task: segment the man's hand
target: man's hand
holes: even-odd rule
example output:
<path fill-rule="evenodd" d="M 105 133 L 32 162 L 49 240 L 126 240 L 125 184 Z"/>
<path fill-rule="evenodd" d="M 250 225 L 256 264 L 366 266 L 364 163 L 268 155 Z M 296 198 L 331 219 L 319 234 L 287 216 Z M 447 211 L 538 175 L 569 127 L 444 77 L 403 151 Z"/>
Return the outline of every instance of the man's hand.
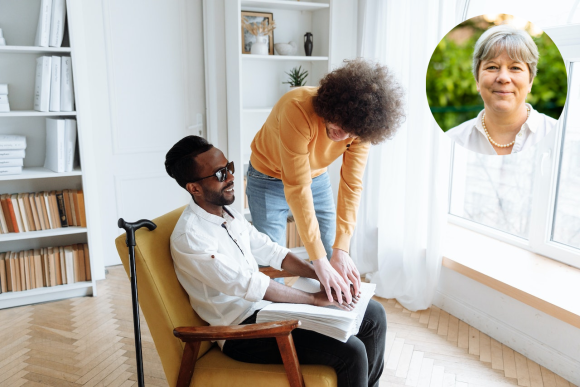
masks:
<path fill-rule="evenodd" d="M 325 291 L 320 291 L 320 292 L 312 294 L 314 299 L 313 305 L 318 306 L 322 306 L 322 307 L 331 305 L 347 311 L 350 311 L 354 309 L 354 305 L 345 303 L 339 304 L 336 300 L 330 301 L 328 301 Z"/>
<path fill-rule="evenodd" d="M 343 294 L 348 304 L 352 304 L 352 296 L 349 287 L 345 281 L 330 264 L 328 260 L 324 257 L 313 262 L 314 268 L 319 281 L 324 287 L 329 302 L 333 302 L 332 291 L 333 289 L 337 295 Z M 342 297 L 338 297 L 340 305 L 342 303 Z"/>
<path fill-rule="evenodd" d="M 354 294 L 359 295 L 360 291 L 361 283 L 360 276 L 359 272 L 351 258 L 349 254 L 342 250 L 334 248 L 332 256 L 330 262 L 331 265 L 342 278 L 346 283 L 352 283 L 354 290 Z"/>

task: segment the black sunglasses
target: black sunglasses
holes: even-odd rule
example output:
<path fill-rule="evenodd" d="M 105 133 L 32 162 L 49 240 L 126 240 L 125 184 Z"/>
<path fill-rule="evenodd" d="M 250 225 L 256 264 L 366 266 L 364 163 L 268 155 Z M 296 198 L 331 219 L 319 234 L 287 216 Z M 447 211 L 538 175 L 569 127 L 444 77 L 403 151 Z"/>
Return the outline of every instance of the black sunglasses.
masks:
<path fill-rule="evenodd" d="M 233 175 L 235 171 L 234 165 L 234 161 L 228 163 L 225 167 L 219 169 L 214 173 L 211 175 L 201 178 L 191 182 L 196 182 L 207 178 L 214 177 L 214 176 L 217 178 L 219 182 L 223 182 L 226 180 L 227 176 L 227 172 L 229 171 L 229 173 Z"/>

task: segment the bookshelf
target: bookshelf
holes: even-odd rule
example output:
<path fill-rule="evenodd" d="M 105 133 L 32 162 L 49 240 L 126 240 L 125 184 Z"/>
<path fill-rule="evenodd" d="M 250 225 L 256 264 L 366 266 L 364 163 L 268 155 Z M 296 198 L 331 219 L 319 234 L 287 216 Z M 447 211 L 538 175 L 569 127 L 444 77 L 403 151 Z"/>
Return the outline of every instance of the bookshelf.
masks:
<path fill-rule="evenodd" d="M 225 15 L 226 70 L 228 129 L 228 158 L 243 168 L 243 174 L 238 175 L 235 184 L 235 192 L 244 192 L 244 181 L 242 177 L 247 171 L 251 151 L 250 146 L 252 140 L 267 118 L 273 106 L 289 89 L 289 85 L 281 83 L 287 80 L 286 72 L 295 67 L 301 66 L 308 71 L 307 86 L 316 86 L 321 78 L 331 69 L 332 59 L 341 60 L 346 56 L 338 52 L 335 58 L 332 43 L 333 34 L 337 40 L 340 33 L 338 21 L 334 20 L 336 2 L 329 0 L 322 0 L 314 2 L 278 0 L 226 0 Z M 272 13 L 277 27 L 274 31 L 274 43 L 285 43 L 292 41 L 296 43 L 297 51 L 293 56 L 243 54 L 241 48 L 242 37 L 241 28 L 241 11 L 248 11 Z M 314 39 L 312 56 L 305 56 L 303 44 L 305 32 L 312 32 Z M 233 205 L 250 220 L 250 211 L 244 208 L 244 200 L 236 200 Z M 307 258 L 304 247 L 291 249 L 298 255 Z"/>
<path fill-rule="evenodd" d="M 90 217 L 92 196 L 86 188 L 89 177 L 83 166 L 83 162 L 90 147 L 88 134 L 83 131 L 82 118 L 82 110 L 70 112 L 39 112 L 33 110 L 36 63 L 37 58 L 44 55 L 71 56 L 72 60 L 75 95 L 75 104 L 78 110 L 82 82 L 76 79 L 85 72 L 81 67 L 84 48 L 80 45 L 77 59 L 74 41 L 83 41 L 81 36 L 75 40 L 71 33 L 71 27 L 74 23 L 74 13 L 70 12 L 73 2 L 67 1 L 67 25 L 62 47 L 35 47 L 34 42 L 40 8 L 40 0 L 32 0 L 24 2 L 17 0 L 0 0 L 0 26 L 3 30 L 8 46 L 0 46 L 0 83 L 9 84 L 9 98 L 12 112 L 0 113 L 0 134 L 15 134 L 27 136 L 27 146 L 23 172 L 19 175 L 4 175 L 0 177 L 0 193 L 15 193 L 47 191 L 69 189 L 83 189 L 88 227 L 72 227 L 15 233 L 0 234 L 0 252 L 26 250 L 68 245 L 80 243 L 88 243 L 91 254 L 91 280 L 68 284 L 0 294 L 0 309 L 79 296 L 96 295 L 95 272 L 95 255 L 91 245 L 92 238 Z M 59 118 L 77 118 L 77 150 L 81 165 L 70 172 L 56 173 L 43 167 L 44 163 L 46 134 L 45 121 L 46 117 Z"/>

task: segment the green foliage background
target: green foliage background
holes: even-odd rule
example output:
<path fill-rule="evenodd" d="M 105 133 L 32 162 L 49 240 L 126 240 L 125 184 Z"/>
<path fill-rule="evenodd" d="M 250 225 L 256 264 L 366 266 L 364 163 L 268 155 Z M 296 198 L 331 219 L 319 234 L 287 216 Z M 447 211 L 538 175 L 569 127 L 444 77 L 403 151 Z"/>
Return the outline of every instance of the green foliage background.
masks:
<path fill-rule="evenodd" d="M 446 131 L 476 116 L 484 107 L 483 102 L 476 88 L 476 83 L 471 71 L 473 49 L 477 40 L 486 29 L 494 25 L 480 16 L 468 20 L 455 27 L 452 31 L 461 28 L 470 28 L 473 32 L 470 37 L 459 44 L 455 41 L 448 38 L 451 32 L 440 41 L 431 58 L 427 72 L 427 94 L 429 106 L 434 117 L 442 130 Z M 567 89 L 567 79 L 564 61 L 557 47 L 545 32 L 533 39 L 538 47 L 540 55 L 537 74 L 532 89 L 526 100 L 538 111 L 554 118 L 559 118 L 565 104 Z"/>

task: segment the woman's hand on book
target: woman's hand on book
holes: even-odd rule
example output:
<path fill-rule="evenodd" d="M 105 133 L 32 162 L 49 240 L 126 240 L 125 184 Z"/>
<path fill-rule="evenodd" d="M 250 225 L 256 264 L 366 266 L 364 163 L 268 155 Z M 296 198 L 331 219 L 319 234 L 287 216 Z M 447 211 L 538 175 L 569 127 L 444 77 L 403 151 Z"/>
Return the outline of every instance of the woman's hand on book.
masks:
<path fill-rule="evenodd" d="M 334 248 L 332 256 L 330 260 L 331 265 L 342 278 L 346 283 L 352 283 L 354 287 L 354 294 L 359 294 L 361 286 L 361 281 L 359 272 L 357 268 L 352 259 L 348 253 L 340 249 Z"/>
<path fill-rule="evenodd" d="M 333 302 L 332 291 L 335 291 L 337 294 L 342 293 L 345 297 L 349 305 L 352 301 L 352 297 L 347 283 L 343 278 L 331 265 L 327 259 L 324 257 L 317 260 L 313 261 L 314 268 L 319 281 L 323 285 L 329 302 Z"/>
<path fill-rule="evenodd" d="M 345 301 L 340 305 L 335 298 L 332 302 L 328 300 L 325 290 L 312 294 L 313 298 L 313 305 L 322 307 L 327 306 L 335 306 L 343 310 L 350 311 L 354 309 L 354 304 L 349 304 Z"/>

